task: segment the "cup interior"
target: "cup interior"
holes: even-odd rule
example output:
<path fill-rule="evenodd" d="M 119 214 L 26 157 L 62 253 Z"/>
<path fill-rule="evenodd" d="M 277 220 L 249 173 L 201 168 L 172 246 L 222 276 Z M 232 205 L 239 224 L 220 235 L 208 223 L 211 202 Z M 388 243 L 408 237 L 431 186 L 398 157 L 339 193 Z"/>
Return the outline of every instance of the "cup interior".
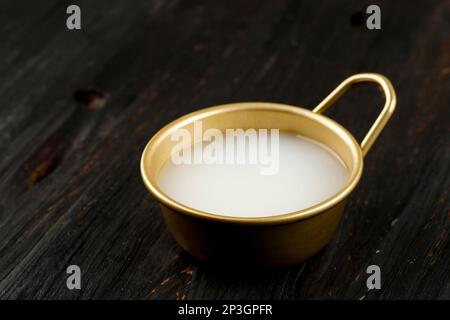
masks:
<path fill-rule="evenodd" d="M 224 131 L 228 129 L 276 129 L 301 135 L 316 141 L 332 150 L 342 161 L 348 172 L 347 182 L 337 194 L 312 208 L 305 209 L 300 212 L 291 213 L 298 215 L 302 213 L 306 215 L 312 214 L 315 208 L 323 209 L 336 203 L 346 197 L 353 189 L 359 180 L 362 169 L 362 155 L 360 147 L 351 134 L 335 121 L 306 109 L 282 104 L 251 102 L 224 105 L 203 109 L 180 118 L 165 126 L 150 140 L 143 153 L 141 161 L 141 174 L 148 189 L 158 201 L 178 211 L 187 212 L 191 214 L 210 215 L 191 208 L 186 207 L 168 196 L 158 188 L 158 177 L 159 173 L 171 156 L 172 151 L 179 142 L 171 140 L 171 134 L 176 130 L 183 128 L 190 132 L 192 137 L 194 133 L 194 121 L 202 120 L 203 130 L 214 128 Z"/>

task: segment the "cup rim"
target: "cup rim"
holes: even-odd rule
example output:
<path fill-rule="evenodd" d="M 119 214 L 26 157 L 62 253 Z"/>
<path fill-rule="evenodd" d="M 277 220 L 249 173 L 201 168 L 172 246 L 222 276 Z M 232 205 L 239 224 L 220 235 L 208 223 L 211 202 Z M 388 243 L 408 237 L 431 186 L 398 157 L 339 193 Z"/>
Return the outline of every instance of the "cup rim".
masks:
<path fill-rule="evenodd" d="M 250 225 L 273 225 L 291 223 L 310 218 L 325 212 L 330 208 L 338 204 L 346 198 L 353 190 L 359 181 L 362 174 L 363 164 L 363 158 L 360 146 L 350 132 L 337 122 L 323 115 L 301 107 L 278 103 L 266 102 L 256 102 L 243 102 L 218 105 L 201 109 L 187 114 L 178 118 L 161 128 L 149 141 L 143 150 L 140 162 L 140 170 L 142 179 L 146 187 L 152 196 L 160 203 L 180 214 L 195 218 L 217 222 Z M 210 116 L 226 112 L 242 111 L 244 110 L 268 110 L 285 112 L 307 117 L 319 122 L 336 132 L 341 139 L 345 140 L 351 148 L 352 158 L 356 163 L 345 186 L 332 196 L 317 204 L 304 209 L 288 213 L 270 216 L 258 217 L 241 217 L 227 216 L 208 212 L 189 207 L 177 201 L 164 193 L 157 185 L 156 176 L 153 180 L 147 172 L 145 167 L 145 163 L 147 156 L 159 143 L 165 137 L 165 133 L 176 127 L 182 127 L 187 124 Z"/>

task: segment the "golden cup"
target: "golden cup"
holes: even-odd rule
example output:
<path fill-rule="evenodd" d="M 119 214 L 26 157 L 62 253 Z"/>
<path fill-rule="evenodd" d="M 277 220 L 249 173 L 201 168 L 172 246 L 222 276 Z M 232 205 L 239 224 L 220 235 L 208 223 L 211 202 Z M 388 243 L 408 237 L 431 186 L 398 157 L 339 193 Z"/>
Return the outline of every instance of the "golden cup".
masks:
<path fill-rule="evenodd" d="M 296 264 L 312 256 L 325 246 L 331 238 L 340 220 L 347 198 L 359 181 L 363 167 L 363 158 L 374 142 L 393 113 L 396 103 L 395 92 L 389 80 L 382 75 L 371 73 L 355 74 L 345 80 L 334 90 L 312 111 L 299 107 L 275 103 L 255 102 L 235 103 L 206 108 L 186 115 L 168 124 L 155 134 L 144 149 L 141 160 L 141 173 L 144 183 L 151 194 L 160 204 L 168 228 L 181 247 L 199 260 L 236 265 L 255 265 L 271 267 L 280 267 Z M 349 174 L 347 181 L 340 191 L 333 196 L 311 207 L 291 213 L 266 217 L 233 217 L 204 212 L 184 205 L 169 197 L 158 188 L 158 174 L 170 156 L 176 142 L 171 140 L 171 132 L 183 128 L 193 134 L 193 122 L 202 120 L 203 127 L 224 130 L 231 128 L 277 129 L 296 133 L 322 143 L 335 151 L 344 162 Z M 322 114 L 345 92 L 354 84 L 362 82 L 370 82 L 378 84 L 385 94 L 386 102 L 380 114 L 360 145 L 346 129 L 336 122 Z"/>

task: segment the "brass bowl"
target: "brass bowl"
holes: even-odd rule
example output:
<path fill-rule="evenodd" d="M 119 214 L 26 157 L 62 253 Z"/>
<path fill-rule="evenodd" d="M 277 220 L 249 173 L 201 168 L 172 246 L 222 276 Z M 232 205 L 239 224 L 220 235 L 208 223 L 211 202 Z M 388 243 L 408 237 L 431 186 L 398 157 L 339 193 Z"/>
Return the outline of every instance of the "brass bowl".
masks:
<path fill-rule="evenodd" d="M 340 220 L 348 196 L 356 186 L 361 176 L 363 165 L 363 158 L 393 113 L 396 102 L 395 92 L 389 80 L 380 74 L 366 73 L 349 77 L 324 99 L 313 111 L 295 106 L 274 103 L 252 102 L 228 104 L 202 109 L 184 116 L 163 127 L 149 142 L 143 152 L 141 160 L 141 175 L 146 186 L 153 196 L 160 204 L 164 218 L 171 233 L 184 250 L 200 260 L 235 265 L 255 265 L 273 267 L 289 266 L 300 262 L 312 256 L 325 246 L 332 236 Z M 203 129 L 214 128 L 224 130 L 228 128 L 263 128 L 294 132 L 320 142 L 335 151 L 343 161 L 348 171 L 348 180 L 341 190 L 333 196 L 311 207 L 287 214 L 256 218 L 231 217 L 201 211 L 184 205 L 171 198 L 159 189 L 157 181 L 159 172 L 170 157 L 171 151 L 177 142 L 170 140 L 171 133 L 183 127 L 193 133 L 193 122 L 202 119 Z M 321 114 L 347 90 L 354 84 L 360 82 L 375 82 L 383 89 L 387 103 L 360 146 L 350 133 L 341 125 Z"/>

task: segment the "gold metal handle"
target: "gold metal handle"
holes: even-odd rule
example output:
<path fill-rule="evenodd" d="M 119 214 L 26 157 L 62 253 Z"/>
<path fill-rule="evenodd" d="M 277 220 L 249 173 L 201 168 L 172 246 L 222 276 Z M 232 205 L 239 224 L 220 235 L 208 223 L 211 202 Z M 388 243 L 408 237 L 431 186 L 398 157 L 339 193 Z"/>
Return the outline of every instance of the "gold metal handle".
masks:
<path fill-rule="evenodd" d="M 364 82 L 370 82 L 378 84 L 383 90 L 386 100 L 385 104 L 380 114 L 361 143 L 362 154 L 365 156 L 384 127 L 395 110 L 396 102 L 396 94 L 390 81 L 382 75 L 373 73 L 362 73 L 351 76 L 344 81 L 327 96 L 313 111 L 320 114 L 324 112 L 338 99 L 354 84 Z"/>

